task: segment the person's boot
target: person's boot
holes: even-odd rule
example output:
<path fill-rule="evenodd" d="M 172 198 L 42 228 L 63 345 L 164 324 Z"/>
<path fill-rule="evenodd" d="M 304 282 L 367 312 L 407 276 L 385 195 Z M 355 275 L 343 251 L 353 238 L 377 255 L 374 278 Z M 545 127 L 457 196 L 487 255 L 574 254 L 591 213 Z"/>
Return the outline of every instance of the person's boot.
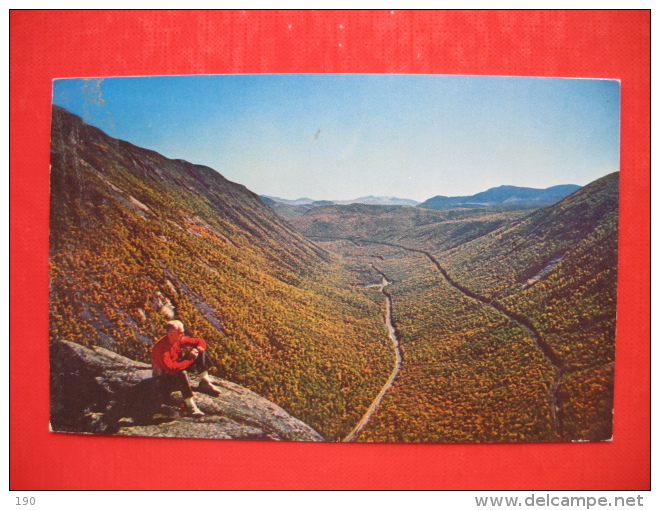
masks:
<path fill-rule="evenodd" d="M 188 399 L 190 400 L 186 400 L 186 408 L 188 412 L 191 416 L 195 418 L 204 416 L 205 414 L 204 412 L 199 409 L 193 399 Z"/>
<path fill-rule="evenodd" d="M 215 397 L 219 396 L 221 392 L 211 383 L 206 379 L 201 379 L 198 385 L 197 390 L 198 391 Z"/>

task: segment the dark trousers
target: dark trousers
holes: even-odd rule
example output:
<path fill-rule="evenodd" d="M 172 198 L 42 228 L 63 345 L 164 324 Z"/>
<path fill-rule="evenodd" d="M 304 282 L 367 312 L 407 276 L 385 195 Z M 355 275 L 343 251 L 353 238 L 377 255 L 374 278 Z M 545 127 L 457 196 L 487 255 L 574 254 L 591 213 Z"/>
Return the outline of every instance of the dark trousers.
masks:
<path fill-rule="evenodd" d="M 206 351 L 202 351 L 197 357 L 194 363 L 186 370 L 173 374 L 162 374 L 157 376 L 158 380 L 159 389 L 165 399 L 174 391 L 181 391 L 183 398 L 185 399 L 193 397 L 193 392 L 190 384 L 190 380 L 187 371 L 191 369 L 197 372 L 202 372 L 207 370 L 215 364 Z"/>

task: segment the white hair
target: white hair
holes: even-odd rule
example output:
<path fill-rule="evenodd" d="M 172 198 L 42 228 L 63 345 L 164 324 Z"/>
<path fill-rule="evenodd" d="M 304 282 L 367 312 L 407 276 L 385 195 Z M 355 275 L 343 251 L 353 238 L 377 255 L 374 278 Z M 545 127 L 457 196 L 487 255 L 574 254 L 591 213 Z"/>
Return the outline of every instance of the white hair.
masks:
<path fill-rule="evenodd" d="M 173 329 L 183 332 L 185 328 L 182 322 L 178 320 L 173 320 L 168 322 L 166 326 L 166 330 L 169 331 Z"/>

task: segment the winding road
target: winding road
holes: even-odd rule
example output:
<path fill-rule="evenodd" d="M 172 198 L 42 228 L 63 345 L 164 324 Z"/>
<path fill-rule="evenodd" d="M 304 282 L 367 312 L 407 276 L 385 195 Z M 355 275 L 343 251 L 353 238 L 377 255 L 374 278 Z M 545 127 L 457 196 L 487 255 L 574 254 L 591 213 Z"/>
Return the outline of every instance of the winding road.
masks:
<path fill-rule="evenodd" d="M 357 434 L 361 431 L 365 424 L 369 421 L 385 394 L 391 387 L 400 370 L 402 359 L 397 334 L 392 322 L 392 296 L 386 291 L 385 287 L 390 284 L 385 275 L 372 265 L 381 275 L 382 279 L 381 284 L 369 286 L 375 288 L 379 288 L 386 298 L 386 302 L 385 323 L 388 330 L 389 336 L 393 343 L 396 356 L 395 366 L 387 381 L 360 421 L 346 437 L 343 441 L 348 442 L 352 441 Z"/>
<path fill-rule="evenodd" d="M 411 252 L 422 254 L 428 258 L 443 276 L 448 283 L 465 295 L 495 309 L 527 330 L 533 340 L 553 366 L 555 372 L 554 379 L 550 394 L 551 413 L 554 433 L 558 436 L 562 436 L 562 429 L 561 410 L 557 395 L 564 373 L 564 365 L 562 360 L 544 339 L 529 319 L 504 307 L 493 299 L 489 299 L 476 293 L 454 281 L 433 255 L 423 250 L 411 248 L 391 243 L 360 240 L 361 243 L 380 244 L 402 249 Z"/>
<path fill-rule="evenodd" d="M 454 281 L 433 255 L 426 251 L 392 243 L 359 239 L 360 243 L 384 245 L 401 249 L 426 256 L 450 285 L 465 295 L 495 309 L 528 331 L 531 338 L 551 364 L 555 372 L 550 394 L 550 401 L 551 417 L 553 424 L 553 431 L 559 438 L 562 434 L 561 408 L 557 395 L 558 389 L 565 371 L 563 361 L 554 350 L 544 339 L 529 319 L 508 309 L 494 300 L 478 294 Z M 392 324 L 392 297 L 384 288 L 390 283 L 383 272 L 372 264 L 373 268 L 381 274 L 382 280 L 381 285 L 376 285 L 387 298 L 386 324 L 396 352 L 396 362 L 395 367 L 388 380 L 361 420 L 343 441 L 351 441 L 370 419 L 387 391 L 391 388 L 393 382 L 399 372 L 402 360 L 396 331 Z M 355 239 L 330 238 L 326 237 L 323 239 L 328 239 L 348 241 L 358 244 Z"/>

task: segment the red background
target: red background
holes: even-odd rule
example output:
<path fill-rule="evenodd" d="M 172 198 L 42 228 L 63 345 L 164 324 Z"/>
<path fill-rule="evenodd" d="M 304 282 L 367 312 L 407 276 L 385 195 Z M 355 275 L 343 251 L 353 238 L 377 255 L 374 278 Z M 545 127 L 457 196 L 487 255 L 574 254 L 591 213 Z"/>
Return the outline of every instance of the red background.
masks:
<path fill-rule="evenodd" d="M 650 489 L 650 11 L 213 11 L 45 11 L 11 11 L 10 16 L 10 256 L 10 356 L 10 489 L 631 489 Z M 51 83 L 52 78 L 201 73 L 434 73 L 616 78 L 622 83 L 620 276 L 615 401 L 614 441 L 602 443 L 552 444 L 323 444 L 109 437 L 56 434 L 48 432 L 48 260 L 49 142 Z M 165 483 L 163 473 L 179 473 Z"/>

